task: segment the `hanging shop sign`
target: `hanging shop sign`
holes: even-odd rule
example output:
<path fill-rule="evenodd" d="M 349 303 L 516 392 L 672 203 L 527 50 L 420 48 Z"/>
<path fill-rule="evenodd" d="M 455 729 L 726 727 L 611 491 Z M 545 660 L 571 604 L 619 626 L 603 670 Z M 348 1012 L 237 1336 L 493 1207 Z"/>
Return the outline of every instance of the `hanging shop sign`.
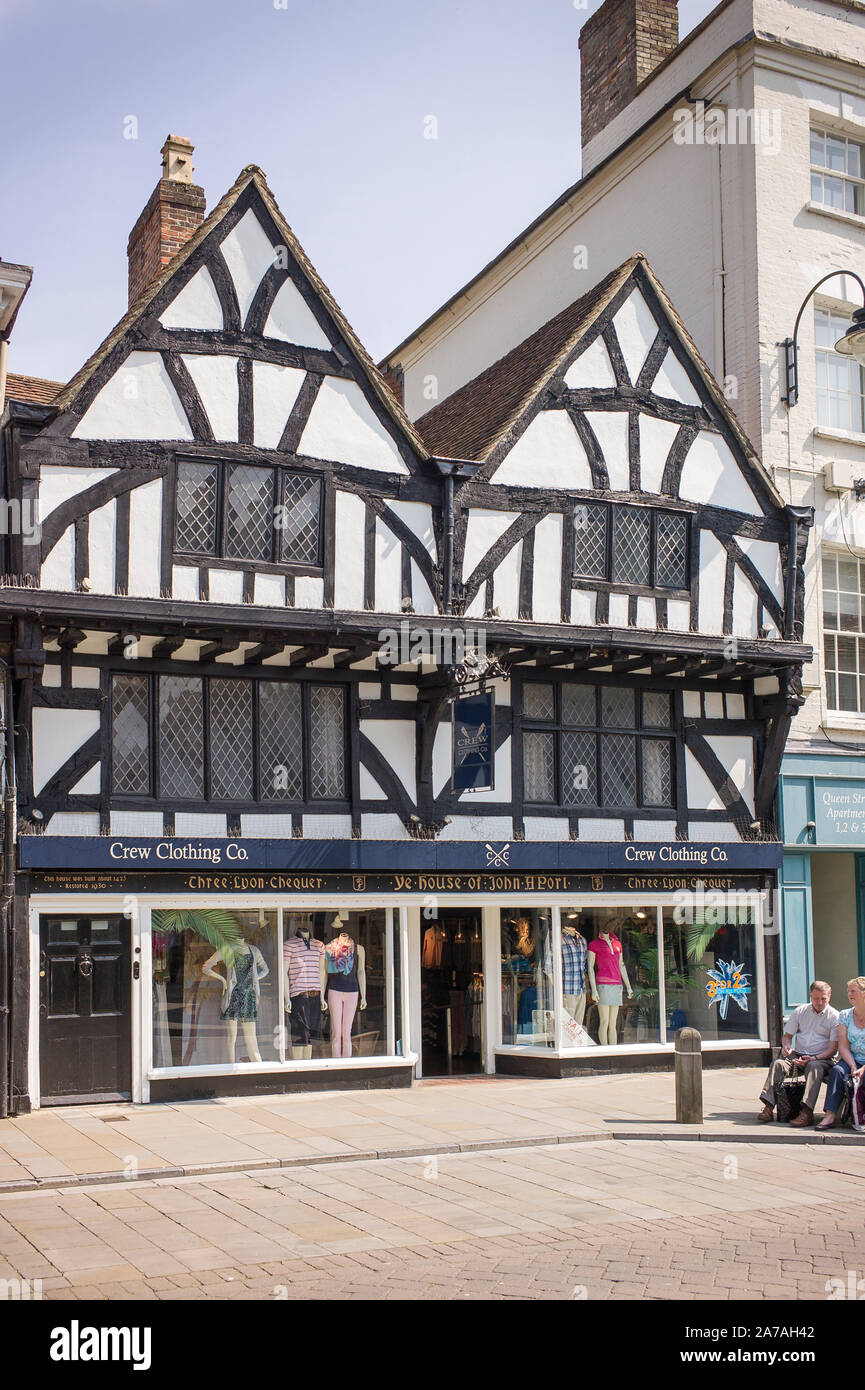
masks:
<path fill-rule="evenodd" d="M 453 748 L 452 789 L 456 792 L 494 789 L 494 695 L 492 689 L 454 700 L 453 716 Z"/>

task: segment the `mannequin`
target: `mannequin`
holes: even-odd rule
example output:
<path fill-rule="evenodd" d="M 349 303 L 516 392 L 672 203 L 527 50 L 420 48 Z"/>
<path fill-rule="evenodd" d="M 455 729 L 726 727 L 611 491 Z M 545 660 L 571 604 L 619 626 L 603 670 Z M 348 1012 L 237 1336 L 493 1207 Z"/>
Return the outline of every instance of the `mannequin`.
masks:
<path fill-rule="evenodd" d="M 320 1038 L 322 1010 L 325 1006 L 321 982 L 321 964 L 324 953 L 324 943 L 313 936 L 308 925 L 302 925 L 294 936 L 285 941 L 283 947 L 285 1002 L 285 1011 L 290 1020 L 293 1059 L 307 1060 L 312 1057 L 312 1043 Z"/>
<path fill-rule="evenodd" d="M 576 921 L 578 914 L 573 912 L 568 918 L 563 916 L 561 926 L 562 952 L 562 998 L 564 1008 L 577 1024 L 583 1025 L 586 1007 L 586 993 L 585 978 L 587 953 L 588 949 L 586 940 L 577 928 Z M 544 972 L 551 980 L 553 973 L 551 946 L 547 945 L 544 955 Z"/>
<path fill-rule="evenodd" d="M 516 934 L 515 951 L 527 959 L 534 954 L 534 938 L 528 917 L 521 916 L 517 920 L 516 926 L 517 930 Z"/>
<path fill-rule="evenodd" d="M 598 937 L 588 944 L 587 963 L 592 1000 L 598 1005 L 599 1017 L 599 1046 L 617 1046 L 617 1015 L 622 1002 L 622 990 L 623 984 L 629 999 L 634 996 L 624 964 L 621 942 L 611 929 L 603 929 Z"/>
<path fill-rule="evenodd" d="M 262 1060 L 257 1043 L 256 1024 L 260 999 L 260 981 L 269 975 L 269 969 L 259 949 L 255 946 L 242 941 L 228 951 L 218 950 L 202 966 L 202 978 L 217 979 L 222 984 L 223 998 L 228 995 L 228 1001 L 221 1015 L 226 1025 L 226 1051 L 228 1063 L 234 1064 L 238 1021 L 240 1021 L 249 1060 L 258 1063 Z M 226 964 L 227 978 L 213 968 L 218 961 Z"/>
<path fill-rule="evenodd" d="M 347 929 L 344 919 L 337 913 L 332 920 L 331 927 L 336 934 L 322 953 L 320 968 L 320 988 L 323 1012 L 330 1011 L 332 1057 L 348 1057 L 352 1056 L 351 1029 L 356 1010 L 366 1010 L 366 981 L 364 948 L 356 944 Z"/>

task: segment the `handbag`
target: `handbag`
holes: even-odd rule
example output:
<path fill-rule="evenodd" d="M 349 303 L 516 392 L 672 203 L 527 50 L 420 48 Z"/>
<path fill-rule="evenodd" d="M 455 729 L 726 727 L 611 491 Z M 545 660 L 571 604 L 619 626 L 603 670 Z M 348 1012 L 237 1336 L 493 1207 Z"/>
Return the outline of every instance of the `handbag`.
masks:
<path fill-rule="evenodd" d="M 805 1089 L 805 1076 L 800 1072 L 795 1072 L 782 1081 L 777 1093 L 777 1120 L 782 1123 L 796 1118 L 800 1111 Z"/>

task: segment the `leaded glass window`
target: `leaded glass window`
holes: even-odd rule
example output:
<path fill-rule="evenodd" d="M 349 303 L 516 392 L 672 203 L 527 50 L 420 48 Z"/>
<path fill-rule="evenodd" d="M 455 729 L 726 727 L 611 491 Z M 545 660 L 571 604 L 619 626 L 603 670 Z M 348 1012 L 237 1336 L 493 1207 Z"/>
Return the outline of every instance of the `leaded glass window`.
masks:
<path fill-rule="evenodd" d="M 159 676 L 159 789 L 161 796 L 174 799 L 204 799 L 203 720 L 203 688 L 201 678 L 173 675 Z"/>
<path fill-rule="evenodd" d="M 688 588 L 689 532 L 690 514 L 651 507 L 602 502 L 578 503 L 574 513 L 574 579 L 581 581 L 592 580 L 640 589 L 656 589 L 681 592 Z"/>
<path fill-rule="evenodd" d="M 115 792 L 148 795 L 151 789 L 149 748 L 150 738 L 150 702 L 148 677 L 143 676 L 117 675 L 112 678 L 112 785 Z"/>
<path fill-rule="evenodd" d="M 670 692 L 564 681 L 546 683 L 526 681 L 522 689 L 522 737 L 524 800 L 529 803 L 615 810 L 674 807 L 675 801 L 673 719 L 672 697 Z"/>
<path fill-rule="evenodd" d="M 203 462 L 181 461 L 177 465 L 175 546 L 178 551 L 207 555 L 216 555 L 217 531 L 218 469 L 216 464 Z"/>
<path fill-rule="evenodd" d="M 209 699 L 210 763 L 210 794 L 213 799 L 251 800 L 253 796 L 253 727 L 251 682 L 243 679 L 211 679 L 208 683 Z"/>
<path fill-rule="evenodd" d="M 270 564 L 320 566 L 321 560 L 322 479 L 281 467 L 223 461 L 199 461 L 180 459 L 177 463 L 175 498 L 175 550 L 182 555 L 213 557 Z"/>
<path fill-rule="evenodd" d="M 303 711 L 302 692 L 299 683 L 275 682 L 261 683 L 259 697 L 259 771 L 261 800 L 301 800 L 303 795 Z"/>

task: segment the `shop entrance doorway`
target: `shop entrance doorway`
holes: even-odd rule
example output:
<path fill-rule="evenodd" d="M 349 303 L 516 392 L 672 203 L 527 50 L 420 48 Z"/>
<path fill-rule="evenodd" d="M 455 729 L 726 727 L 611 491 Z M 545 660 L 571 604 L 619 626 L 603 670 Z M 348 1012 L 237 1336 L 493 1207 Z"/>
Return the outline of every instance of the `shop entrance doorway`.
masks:
<path fill-rule="evenodd" d="M 479 1074 L 484 1072 L 485 1041 L 484 1036 L 484 990 L 481 910 L 454 909 L 441 911 L 435 919 L 422 923 L 421 975 L 422 1031 L 422 1071 L 424 1077 Z"/>
<path fill-rule="evenodd" d="M 44 1105 L 131 1098 L 130 921 L 123 917 L 44 916 L 40 921 L 40 1094 Z"/>

